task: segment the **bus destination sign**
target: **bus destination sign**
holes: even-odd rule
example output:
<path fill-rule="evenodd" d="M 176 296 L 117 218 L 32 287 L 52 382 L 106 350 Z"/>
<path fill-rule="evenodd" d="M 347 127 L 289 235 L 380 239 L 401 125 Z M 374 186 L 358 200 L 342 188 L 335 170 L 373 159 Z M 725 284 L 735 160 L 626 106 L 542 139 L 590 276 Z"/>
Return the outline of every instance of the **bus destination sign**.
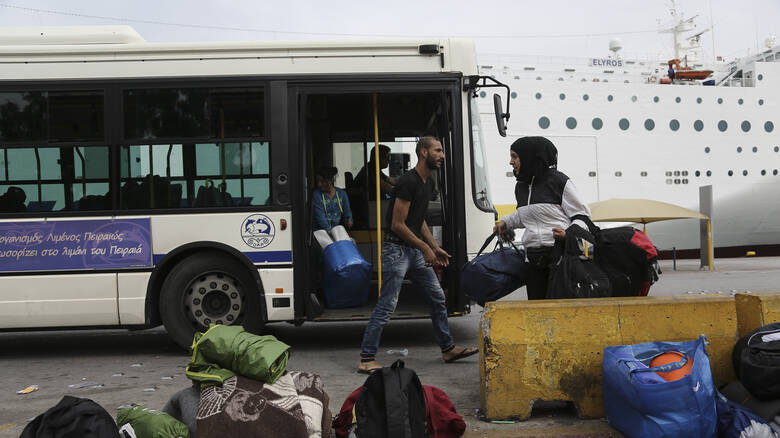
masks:
<path fill-rule="evenodd" d="M 152 258 L 150 219 L 95 220 L 68 220 L 40 222 L 0 222 L 0 272 L 58 271 L 81 270 L 104 270 L 153 267 Z"/>

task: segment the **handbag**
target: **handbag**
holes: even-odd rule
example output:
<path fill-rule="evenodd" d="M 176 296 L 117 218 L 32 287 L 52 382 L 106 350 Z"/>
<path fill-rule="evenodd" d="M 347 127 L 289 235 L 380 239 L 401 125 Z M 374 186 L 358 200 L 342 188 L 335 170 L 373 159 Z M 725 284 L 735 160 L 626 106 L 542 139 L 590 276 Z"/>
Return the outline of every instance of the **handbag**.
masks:
<path fill-rule="evenodd" d="M 606 347 L 604 351 L 602 365 L 604 404 L 609 424 L 630 438 L 686 437 L 715 437 L 718 424 L 716 404 L 716 392 L 705 347 L 708 342 L 702 334 L 697 340 L 683 342 L 658 342 Z M 678 362 L 655 367 L 647 366 L 654 357 L 670 351 L 679 351 L 685 356 Z M 690 374 L 672 381 L 655 378 L 657 372 L 668 372 L 682 368 L 692 360 Z"/>
<path fill-rule="evenodd" d="M 551 257 L 552 261 L 550 268 L 547 295 L 547 299 L 589 298 L 610 296 L 610 282 L 608 277 L 602 269 L 590 258 L 581 255 L 577 239 L 582 238 L 591 242 L 595 240 L 591 234 L 576 225 L 571 225 L 566 231 L 566 238 L 562 241 L 556 241 Z"/>
<path fill-rule="evenodd" d="M 517 248 L 512 241 L 508 241 L 509 246 L 505 246 L 503 241 L 499 238 L 494 251 L 486 254 L 481 254 L 497 235 L 493 233 L 485 241 L 475 258 L 465 264 L 461 270 L 461 288 L 467 296 L 471 298 L 483 308 L 486 302 L 497 300 L 511 293 L 526 284 L 528 270 L 528 265 L 525 260 L 525 252 Z"/>

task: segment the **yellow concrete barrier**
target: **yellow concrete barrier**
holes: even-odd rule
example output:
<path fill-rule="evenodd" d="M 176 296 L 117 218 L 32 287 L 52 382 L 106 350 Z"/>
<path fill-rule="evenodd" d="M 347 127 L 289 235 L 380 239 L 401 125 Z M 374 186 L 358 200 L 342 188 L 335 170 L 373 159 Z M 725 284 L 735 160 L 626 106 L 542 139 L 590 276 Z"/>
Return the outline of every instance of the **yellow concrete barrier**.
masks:
<path fill-rule="evenodd" d="M 738 320 L 738 336 L 741 337 L 755 329 L 776 322 L 780 322 L 780 292 L 766 293 L 752 294 L 739 293 L 735 295 L 735 303 Z"/>
<path fill-rule="evenodd" d="M 704 334 L 711 343 L 707 348 L 716 385 L 727 382 L 735 378 L 730 356 L 738 327 L 733 297 L 699 295 L 694 296 L 645 297 L 501 302 L 487 303 L 481 325 L 480 347 L 481 409 L 490 420 L 529 418 L 534 400 L 564 400 L 573 402 L 580 418 L 600 418 L 605 416 L 602 389 L 602 356 L 604 347 L 655 341 L 687 341 Z"/>

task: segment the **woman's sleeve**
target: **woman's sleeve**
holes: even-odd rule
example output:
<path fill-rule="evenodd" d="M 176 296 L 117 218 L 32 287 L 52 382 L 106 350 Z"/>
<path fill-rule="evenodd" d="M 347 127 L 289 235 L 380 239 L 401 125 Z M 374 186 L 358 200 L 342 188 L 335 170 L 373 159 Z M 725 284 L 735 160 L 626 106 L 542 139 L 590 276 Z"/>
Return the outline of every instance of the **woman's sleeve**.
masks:
<path fill-rule="evenodd" d="M 579 196 L 573 183 L 569 178 L 564 188 L 561 205 L 565 215 L 570 218 L 576 215 L 584 215 L 590 218 L 591 214 L 588 205 L 583 202 Z M 571 223 L 577 225 L 583 229 L 588 230 L 587 224 L 580 220 L 576 220 Z"/>
<path fill-rule="evenodd" d="M 346 192 L 342 189 L 337 189 L 339 190 L 342 201 L 343 214 L 348 222 L 353 222 L 353 217 L 350 205 L 349 198 Z"/>
<path fill-rule="evenodd" d="M 330 229 L 324 208 L 322 200 L 322 193 L 318 190 L 313 191 L 313 201 L 312 199 L 313 207 L 313 217 L 315 224 L 315 229 L 323 229 L 329 231 Z"/>
<path fill-rule="evenodd" d="M 519 208 L 512 213 L 511 213 L 502 217 L 503 218 L 499 219 L 507 224 L 507 228 L 511 230 L 519 228 L 525 228 L 525 226 L 522 222 L 520 212 L 520 208 Z"/>

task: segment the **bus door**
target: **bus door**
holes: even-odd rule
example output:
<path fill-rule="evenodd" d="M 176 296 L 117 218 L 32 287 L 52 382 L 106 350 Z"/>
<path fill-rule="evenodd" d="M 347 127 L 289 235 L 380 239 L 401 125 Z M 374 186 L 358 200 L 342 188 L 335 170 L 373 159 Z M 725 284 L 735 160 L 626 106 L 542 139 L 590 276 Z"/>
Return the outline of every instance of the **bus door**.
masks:
<path fill-rule="evenodd" d="M 383 240 L 388 217 L 389 191 L 397 178 L 417 164 L 415 148 L 419 136 L 432 135 L 441 141 L 446 153 L 445 165 L 431 176 L 436 188 L 434 198 L 430 201 L 426 220 L 439 244 L 453 256 L 453 261 L 465 257 L 463 190 L 462 148 L 460 120 L 460 94 L 457 80 L 401 86 L 391 84 L 358 86 L 353 83 L 346 85 L 292 87 L 290 94 L 291 138 L 290 144 L 298 144 L 296 161 L 301 184 L 296 190 L 302 195 L 294 210 L 301 213 L 294 221 L 305 226 L 305 231 L 297 232 L 296 254 L 308 255 L 295 260 L 296 317 L 319 320 L 368 319 L 379 294 L 380 257 L 377 251 L 379 239 Z M 331 223 L 313 214 L 315 210 L 325 210 L 330 201 L 317 192 L 317 173 L 321 170 L 336 167 L 335 184 L 347 197 L 338 204 L 341 209 L 348 203 L 352 218 L 349 236 L 354 240 L 361 255 L 372 267 L 371 281 L 365 293 L 369 299 L 361 306 L 361 296 L 354 297 L 356 305 L 347 307 L 331 304 L 343 301 L 336 291 L 323 287 L 322 244 L 313 234 L 316 230 L 346 223 Z M 430 310 L 423 294 L 415 293 L 413 285 L 407 280 L 404 284 L 394 318 L 428 317 Z M 437 271 L 448 298 L 450 313 L 464 312 L 466 303 L 457 286 L 457 270 L 454 265 L 450 268 Z M 376 167 L 381 171 L 379 179 L 380 190 L 378 199 Z M 378 165 L 375 151 L 377 145 L 380 151 Z M 377 202 L 381 210 L 377 216 Z"/>

